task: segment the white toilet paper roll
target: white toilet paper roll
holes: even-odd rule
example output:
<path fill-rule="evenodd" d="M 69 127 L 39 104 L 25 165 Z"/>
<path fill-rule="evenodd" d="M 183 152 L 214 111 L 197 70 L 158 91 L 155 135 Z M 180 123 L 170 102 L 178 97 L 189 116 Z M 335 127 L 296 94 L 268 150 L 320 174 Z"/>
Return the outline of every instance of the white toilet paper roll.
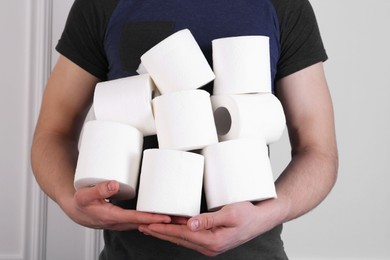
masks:
<path fill-rule="evenodd" d="M 232 140 L 223 142 L 206 147 L 202 152 L 205 158 L 204 186 L 207 204 L 209 210 L 216 210 L 225 205 L 242 201 L 258 201 L 276 197 L 276 193 L 273 178 L 271 167 L 268 155 L 268 150 L 264 140 L 260 138 L 246 138 L 244 139 Z"/>
<path fill-rule="evenodd" d="M 120 192 L 113 197 L 119 200 L 134 198 L 138 179 L 141 156 L 142 152 L 143 138 L 141 133 L 135 128 L 125 124 L 115 122 L 103 121 L 90 121 L 85 124 L 81 141 L 78 160 L 75 174 L 74 185 L 76 189 L 95 185 L 106 180 L 117 180 L 120 184 Z"/>
<path fill-rule="evenodd" d="M 98 83 L 96 86 L 94 96 L 94 107 L 96 119 L 99 120 L 115 121 L 128 124 L 136 128 L 142 132 L 144 136 L 152 135 L 156 134 L 156 130 L 155 125 L 151 102 L 153 96 L 156 89 L 154 84 L 148 74 L 143 74 L 141 75 L 133 76 L 109 81 Z"/>
<path fill-rule="evenodd" d="M 158 142 L 160 148 L 182 150 L 192 150 L 201 149 L 208 145 L 219 142 L 214 121 L 212 108 L 209 93 L 203 90 L 187 90 L 185 91 L 173 92 L 168 94 L 164 94 L 156 98 L 152 101 L 154 111 Z"/>
<path fill-rule="evenodd" d="M 141 75 L 142 74 L 148 74 L 147 70 L 146 69 L 142 63 L 143 62 L 141 62 L 137 70 L 136 71 L 137 73 Z"/>
<path fill-rule="evenodd" d="M 211 97 L 212 104 L 214 112 L 215 123 L 220 141 L 224 141 L 229 140 L 249 137 L 264 136 L 268 145 L 280 139 L 286 127 L 286 121 L 284 111 L 280 101 L 272 94 L 242 94 L 240 95 L 215 95 Z"/>
<path fill-rule="evenodd" d="M 238 37 L 230 37 L 217 39 L 212 41 L 213 61 L 213 68 L 215 76 L 213 95 L 224 94 L 266 93 L 271 93 L 270 49 L 269 44 L 269 37 L 265 36 L 240 36 Z"/>
<path fill-rule="evenodd" d="M 159 149 L 144 150 L 144 154 L 141 171 L 140 184 L 136 210 L 141 211 L 180 216 L 190 217 L 200 213 L 201 195 L 203 178 L 204 162 L 203 156 L 198 154 L 173 150 Z"/>
<path fill-rule="evenodd" d="M 180 90 L 200 88 L 213 80 L 215 76 L 211 68 L 194 38 L 188 29 L 184 29 L 173 34 L 162 41 L 153 47 L 143 55 L 141 56 L 142 66 L 146 69 L 153 79 L 158 88 L 162 94 Z"/>

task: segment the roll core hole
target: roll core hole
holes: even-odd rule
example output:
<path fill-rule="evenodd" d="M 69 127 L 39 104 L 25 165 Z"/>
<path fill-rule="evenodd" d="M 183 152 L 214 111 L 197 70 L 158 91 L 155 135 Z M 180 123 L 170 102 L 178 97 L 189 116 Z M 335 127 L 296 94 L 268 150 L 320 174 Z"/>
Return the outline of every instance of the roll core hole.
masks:
<path fill-rule="evenodd" d="M 232 123 L 232 121 L 230 113 L 225 107 L 218 107 L 214 112 L 214 118 L 217 131 L 217 134 L 220 135 L 225 135 L 230 131 Z"/>

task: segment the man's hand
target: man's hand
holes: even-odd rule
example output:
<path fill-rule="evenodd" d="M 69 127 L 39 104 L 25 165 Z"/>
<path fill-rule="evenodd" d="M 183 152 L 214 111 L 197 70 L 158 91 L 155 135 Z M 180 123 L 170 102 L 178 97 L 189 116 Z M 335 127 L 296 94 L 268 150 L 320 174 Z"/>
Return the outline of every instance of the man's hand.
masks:
<path fill-rule="evenodd" d="M 139 230 L 145 234 L 154 236 L 160 239 L 166 240 L 176 244 L 182 246 L 195 250 L 207 256 L 215 256 L 238 246 L 271 229 L 278 224 L 281 217 L 281 212 L 278 213 L 275 206 L 279 203 L 275 198 L 255 205 L 249 202 L 241 202 L 228 205 L 216 212 L 201 214 L 190 219 L 185 223 L 182 221 L 175 221 L 175 224 L 160 224 L 140 225 Z"/>
<path fill-rule="evenodd" d="M 162 223 L 170 223 L 171 221 L 169 216 L 154 214 L 140 212 L 133 210 L 129 210 L 123 209 L 108 202 L 105 200 L 116 194 L 119 190 L 119 184 L 115 181 L 106 181 L 108 182 L 101 183 L 93 187 L 82 188 L 77 191 L 72 199 L 67 203 L 63 204 L 65 212 L 76 222 L 84 226 L 92 228 L 110 229 L 119 231 L 135 229 L 141 224 Z"/>

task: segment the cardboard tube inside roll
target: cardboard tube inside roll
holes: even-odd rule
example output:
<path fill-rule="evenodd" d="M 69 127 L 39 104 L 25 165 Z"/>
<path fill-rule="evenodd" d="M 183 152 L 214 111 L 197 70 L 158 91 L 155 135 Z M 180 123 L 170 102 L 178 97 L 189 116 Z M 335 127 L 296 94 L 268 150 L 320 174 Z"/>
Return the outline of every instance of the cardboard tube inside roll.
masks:
<path fill-rule="evenodd" d="M 264 136 L 267 144 L 273 143 L 280 139 L 286 127 L 286 122 L 283 108 L 277 97 L 270 93 L 268 94 L 253 94 L 231 95 L 215 95 L 211 97 L 214 114 L 214 118 L 219 140 L 223 141 L 243 138 Z"/>

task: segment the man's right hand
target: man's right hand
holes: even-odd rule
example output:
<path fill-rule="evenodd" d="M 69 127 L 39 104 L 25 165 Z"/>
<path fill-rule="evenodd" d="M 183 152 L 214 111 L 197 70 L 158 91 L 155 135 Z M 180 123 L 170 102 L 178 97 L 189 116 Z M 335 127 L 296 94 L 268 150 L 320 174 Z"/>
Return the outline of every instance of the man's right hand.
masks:
<path fill-rule="evenodd" d="M 108 202 L 107 199 L 108 199 L 119 191 L 119 183 L 115 181 L 107 181 L 91 187 L 82 188 L 76 191 L 72 199 L 66 201 L 62 201 L 60 204 L 63 209 L 73 221 L 90 228 L 103 229 L 108 229 L 120 231 L 135 229 L 141 224 L 162 223 L 171 223 L 171 217 L 164 215 L 141 212 L 134 210 L 123 209 Z"/>

